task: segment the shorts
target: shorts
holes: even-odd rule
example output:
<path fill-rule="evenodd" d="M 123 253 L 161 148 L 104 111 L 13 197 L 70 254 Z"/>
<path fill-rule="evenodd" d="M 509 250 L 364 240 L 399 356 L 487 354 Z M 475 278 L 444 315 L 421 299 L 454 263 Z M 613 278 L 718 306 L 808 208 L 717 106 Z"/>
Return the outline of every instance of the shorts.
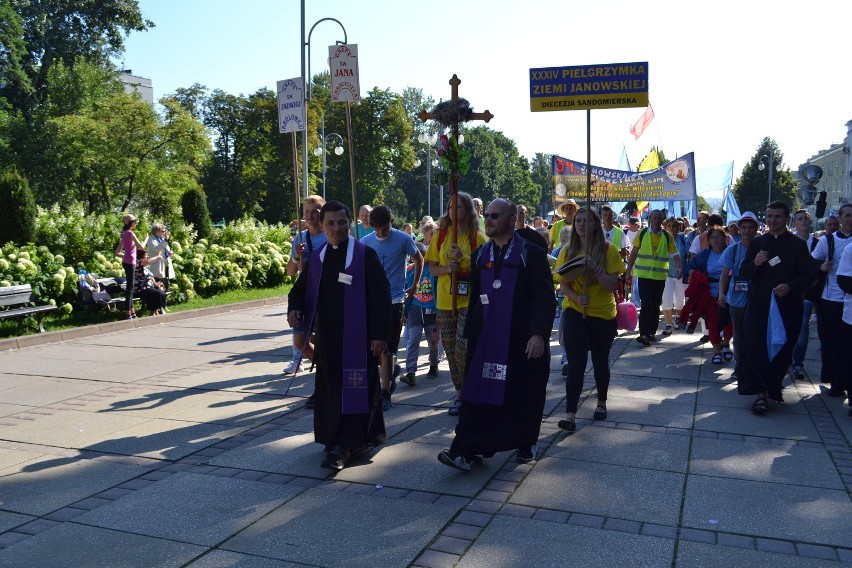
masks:
<path fill-rule="evenodd" d="M 402 320 L 404 305 L 402 302 L 397 304 L 392 304 L 390 312 L 390 325 L 389 336 L 387 340 L 387 351 L 392 354 L 394 354 L 399 350 L 400 337 L 402 329 Z"/>

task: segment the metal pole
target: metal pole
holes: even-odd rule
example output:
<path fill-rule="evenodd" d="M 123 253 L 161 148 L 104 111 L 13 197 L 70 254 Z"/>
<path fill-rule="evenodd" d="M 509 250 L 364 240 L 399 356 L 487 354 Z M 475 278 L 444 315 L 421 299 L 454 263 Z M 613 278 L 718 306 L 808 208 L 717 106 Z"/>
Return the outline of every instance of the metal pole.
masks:
<path fill-rule="evenodd" d="M 323 195 L 323 200 L 326 200 L 326 171 L 327 167 L 326 156 L 327 149 L 326 148 L 326 140 L 324 124 L 324 114 L 322 117 L 322 132 L 321 136 L 322 150 L 322 173 Z"/>
<path fill-rule="evenodd" d="M 427 174 L 427 215 L 431 216 L 431 151 L 431 147 L 428 141 L 426 142 L 427 154 L 426 166 Z"/>
<path fill-rule="evenodd" d="M 774 164 L 774 149 L 770 146 L 769 164 L 768 181 L 768 203 L 772 203 L 772 187 Z"/>

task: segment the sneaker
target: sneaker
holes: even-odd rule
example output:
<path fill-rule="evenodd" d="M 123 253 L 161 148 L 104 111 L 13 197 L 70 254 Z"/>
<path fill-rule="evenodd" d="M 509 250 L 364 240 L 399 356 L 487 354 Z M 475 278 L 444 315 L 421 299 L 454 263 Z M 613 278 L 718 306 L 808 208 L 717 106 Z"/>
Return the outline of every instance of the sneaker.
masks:
<path fill-rule="evenodd" d="M 382 397 L 383 411 L 385 412 L 389 411 L 392 407 L 391 397 L 391 393 L 386 389 L 382 389 L 381 395 Z"/>
<path fill-rule="evenodd" d="M 402 382 L 410 386 L 416 386 L 416 378 L 414 373 L 407 373 L 400 379 L 401 381 Z"/>
<path fill-rule="evenodd" d="M 664 329 L 662 333 L 663 337 L 667 337 L 671 335 L 673 330 L 673 325 L 669 324 L 667 324 Z"/>
<path fill-rule="evenodd" d="M 563 376 L 567 377 L 569 374 L 569 364 L 567 363 L 563 363 L 561 372 Z"/>
<path fill-rule="evenodd" d="M 695 327 L 691 326 L 687 326 L 685 332 L 686 330 L 686 333 L 691 335 L 692 334 L 695 332 Z"/>
<path fill-rule="evenodd" d="M 802 365 L 792 365 L 792 373 L 795 380 L 805 380 L 804 369 Z"/>
<path fill-rule="evenodd" d="M 455 416 L 459 415 L 460 409 L 462 404 L 460 399 L 456 399 L 453 404 L 448 411 L 449 416 Z"/>
<path fill-rule="evenodd" d="M 846 393 L 844 389 L 833 385 L 825 391 L 826 396 L 837 398 L 846 396 Z"/>
<path fill-rule="evenodd" d="M 702 335 L 702 336 L 699 341 L 703 344 L 704 343 L 706 343 L 710 341 L 710 337 L 707 335 Z"/>
<path fill-rule="evenodd" d="M 643 347 L 647 347 L 652 345 L 651 340 L 646 336 L 637 336 L 636 341 L 640 343 Z"/>
<path fill-rule="evenodd" d="M 471 470 L 471 462 L 462 456 L 454 456 L 447 450 L 443 450 L 438 455 L 438 459 L 441 463 L 459 470 L 467 472 Z"/>
<path fill-rule="evenodd" d="M 302 370 L 301 362 L 295 359 L 290 362 L 290 364 L 285 367 L 282 371 L 283 374 L 292 374 Z"/>
<path fill-rule="evenodd" d="M 439 372 L 438 369 L 438 364 L 431 364 L 428 371 L 426 375 L 428 379 L 429 378 L 434 378 L 438 377 Z"/>
<path fill-rule="evenodd" d="M 655 335 L 651 335 L 647 338 L 652 342 L 658 342 L 661 340 Z"/>
<path fill-rule="evenodd" d="M 525 448 L 518 449 L 516 453 L 516 463 L 529 463 L 535 460 L 538 452 L 538 445 L 533 445 Z"/>

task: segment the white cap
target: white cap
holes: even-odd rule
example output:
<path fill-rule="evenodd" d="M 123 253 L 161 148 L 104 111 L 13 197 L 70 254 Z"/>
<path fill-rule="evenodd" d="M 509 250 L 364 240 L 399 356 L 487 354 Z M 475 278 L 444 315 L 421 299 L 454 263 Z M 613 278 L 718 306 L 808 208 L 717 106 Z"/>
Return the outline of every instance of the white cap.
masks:
<path fill-rule="evenodd" d="M 755 223 L 759 228 L 759 223 L 755 214 L 751 211 L 747 211 L 742 213 L 740 218 L 737 222 L 737 226 L 739 227 L 741 223 L 745 220 L 746 221 L 751 221 Z"/>

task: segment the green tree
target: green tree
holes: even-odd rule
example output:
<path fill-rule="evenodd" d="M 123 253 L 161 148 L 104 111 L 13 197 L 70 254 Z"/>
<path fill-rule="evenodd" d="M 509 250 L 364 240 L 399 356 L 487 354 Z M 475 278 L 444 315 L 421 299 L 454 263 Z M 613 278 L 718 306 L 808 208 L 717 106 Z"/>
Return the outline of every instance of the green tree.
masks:
<path fill-rule="evenodd" d="M 41 0 L 37 2 L 16 0 L 0 0 L 0 54 L 0 77 L 8 78 L 0 82 L 0 96 L 5 97 L 14 109 L 22 112 L 27 123 L 31 123 L 36 108 L 46 100 L 51 68 L 60 61 L 70 67 L 82 58 L 104 68 L 112 69 L 110 60 L 123 52 L 125 36 L 134 31 L 144 31 L 154 24 L 142 17 L 137 0 L 107 0 L 79 2 L 69 2 L 65 0 Z"/>
<path fill-rule="evenodd" d="M 540 215 L 545 216 L 553 207 L 553 193 L 554 187 L 552 169 L 552 154 L 536 153 L 531 165 L 530 173 L 532 181 L 540 189 L 539 202 L 536 210 Z"/>
<path fill-rule="evenodd" d="M 202 189 L 196 187 L 188 190 L 183 195 L 181 199 L 181 204 L 183 216 L 185 221 L 193 226 L 199 239 L 204 238 L 210 238 L 213 233 L 213 227 L 207 205 L 207 198 Z"/>
<path fill-rule="evenodd" d="M 773 155 L 773 165 L 777 167 L 783 164 L 784 157 L 775 141 L 766 136 L 761 142 L 752 158 L 744 167 L 740 176 L 736 181 L 733 188 L 734 194 L 741 211 L 752 211 L 761 215 L 765 210 L 769 199 L 769 156 Z M 788 168 L 772 172 L 771 201 L 780 200 L 784 202 L 793 210 L 798 209 L 797 184 Z M 758 168 L 762 162 L 764 169 Z"/>
<path fill-rule="evenodd" d="M 712 212 L 712 208 L 707 200 L 701 195 L 696 195 L 696 211 L 705 211 Z"/>
<path fill-rule="evenodd" d="M 0 175 L 0 200 L 4 205 L 0 209 L 0 244 L 10 242 L 23 245 L 34 241 L 37 211 L 36 203 L 30 190 L 28 181 L 16 170 L 12 170 Z"/>

